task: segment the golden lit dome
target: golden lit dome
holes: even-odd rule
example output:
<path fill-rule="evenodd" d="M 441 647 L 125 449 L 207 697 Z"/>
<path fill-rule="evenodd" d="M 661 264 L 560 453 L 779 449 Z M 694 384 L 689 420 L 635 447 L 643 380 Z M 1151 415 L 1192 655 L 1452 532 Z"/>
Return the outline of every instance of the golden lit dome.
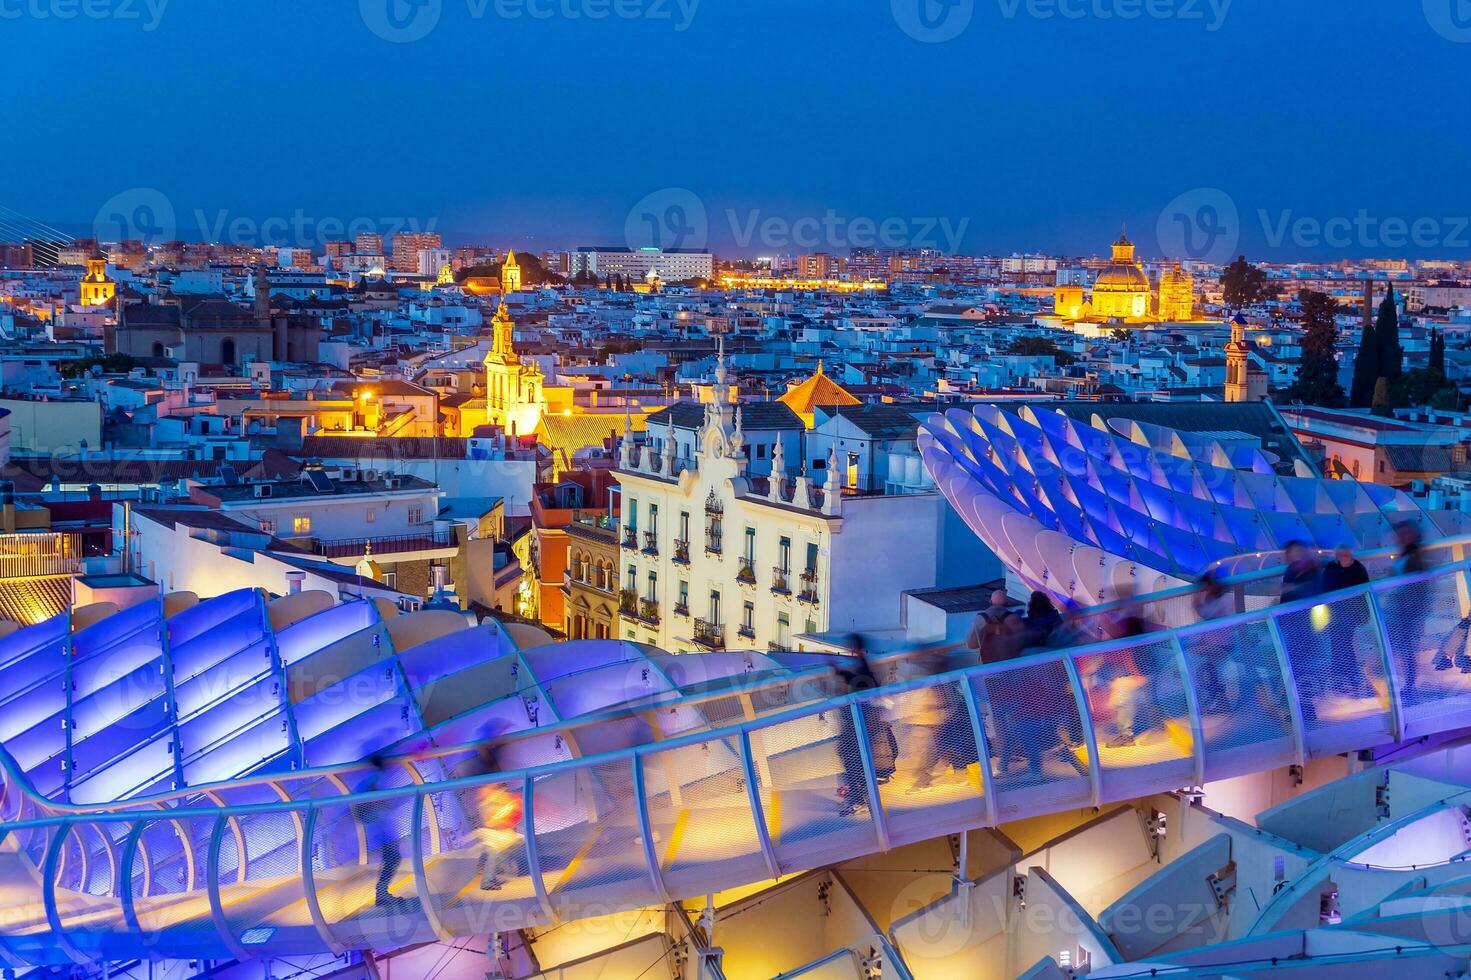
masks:
<path fill-rule="evenodd" d="M 848 392 L 843 387 L 826 376 L 821 360 L 815 374 L 806 380 L 794 386 L 778 399 L 800 417 L 809 429 L 815 424 L 815 408 L 860 404 L 859 400 Z"/>
<path fill-rule="evenodd" d="M 1147 276 L 1135 258 L 1135 245 L 1128 239 L 1126 234 L 1121 234 L 1121 238 L 1112 245 L 1112 262 L 1100 272 L 1094 284 L 1094 292 L 1126 292 L 1149 291 L 1151 286 Z"/>

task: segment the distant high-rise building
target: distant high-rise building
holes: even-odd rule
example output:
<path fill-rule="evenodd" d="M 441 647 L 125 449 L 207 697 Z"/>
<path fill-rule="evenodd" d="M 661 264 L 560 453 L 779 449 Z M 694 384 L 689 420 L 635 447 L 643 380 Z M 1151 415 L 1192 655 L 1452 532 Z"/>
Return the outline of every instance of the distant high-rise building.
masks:
<path fill-rule="evenodd" d="M 355 252 L 354 242 L 338 240 L 340 241 L 329 241 L 324 243 L 324 255 L 329 259 L 337 258 Z"/>
<path fill-rule="evenodd" d="M 20 269 L 33 267 L 34 258 L 31 245 L 27 243 L 9 243 L 0 245 L 0 267 L 11 269 Z"/>
<path fill-rule="evenodd" d="M 383 237 L 380 233 L 360 233 L 355 238 L 353 251 L 360 254 L 380 255 L 385 253 Z"/>
<path fill-rule="evenodd" d="M 815 253 L 800 256 L 798 260 L 798 273 L 802 278 L 827 279 L 834 275 L 836 264 L 833 256 L 827 253 Z"/>
<path fill-rule="evenodd" d="M 399 232 L 393 236 L 391 265 L 396 272 L 415 273 L 419 271 L 419 253 L 426 249 L 439 249 L 442 245 L 442 239 L 438 233 L 428 232 Z"/>
<path fill-rule="evenodd" d="M 713 277 L 713 256 L 709 251 L 698 250 L 643 248 L 636 250 L 624 247 L 616 248 L 582 247 L 572 254 L 571 275 L 575 277 L 586 272 L 600 279 L 616 276 L 624 277 L 631 281 L 646 281 L 650 272 L 657 272 L 664 282 L 672 283 L 696 279 L 709 279 Z"/>

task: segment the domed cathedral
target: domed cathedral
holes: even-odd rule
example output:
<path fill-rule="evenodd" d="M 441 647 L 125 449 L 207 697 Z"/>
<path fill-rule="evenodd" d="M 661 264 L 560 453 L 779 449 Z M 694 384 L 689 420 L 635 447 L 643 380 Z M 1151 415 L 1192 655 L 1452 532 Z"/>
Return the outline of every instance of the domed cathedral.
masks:
<path fill-rule="evenodd" d="M 1120 321 L 1127 323 L 1139 323 L 1149 321 L 1154 310 L 1154 293 L 1148 276 L 1136 258 L 1136 246 L 1123 232 L 1113 245 L 1111 261 L 1099 271 L 1089 296 L 1080 285 L 1060 285 L 1054 292 L 1054 308 L 1056 316 L 1066 323 Z"/>
<path fill-rule="evenodd" d="M 1142 320 L 1149 316 L 1152 303 L 1152 289 L 1149 279 L 1135 256 L 1136 246 L 1122 233 L 1120 238 L 1113 244 L 1111 262 L 1098 274 L 1093 287 L 1091 301 L 1094 316 L 1105 319 Z"/>

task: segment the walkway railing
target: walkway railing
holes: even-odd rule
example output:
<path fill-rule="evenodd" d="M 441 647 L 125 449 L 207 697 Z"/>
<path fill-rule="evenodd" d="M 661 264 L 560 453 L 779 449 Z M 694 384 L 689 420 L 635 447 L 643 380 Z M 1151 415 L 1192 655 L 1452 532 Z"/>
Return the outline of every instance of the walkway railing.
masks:
<path fill-rule="evenodd" d="M 373 792 L 273 801 L 266 792 L 234 805 L 107 813 L 58 813 L 21 791 L 7 758 L 0 873 L 8 904 L 0 913 L 0 956 L 16 964 L 141 955 L 239 956 L 268 945 L 273 955 L 444 939 L 595 915 L 719 891 L 974 827 L 1153 793 L 1471 726 L 1471 565 L 1461 563 L 1324 597 L 1171 630 L 917 680 L 811 704 L 732 725 L 523 771 L 420 784 L 396 775 Z M 364 787 L 358 776 L 336 792 Z"/>

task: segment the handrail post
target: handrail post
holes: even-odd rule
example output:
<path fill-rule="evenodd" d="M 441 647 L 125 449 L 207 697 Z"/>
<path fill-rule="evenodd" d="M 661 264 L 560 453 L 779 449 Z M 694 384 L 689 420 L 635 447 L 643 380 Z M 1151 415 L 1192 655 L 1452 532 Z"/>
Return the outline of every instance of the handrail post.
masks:
<path fill-rule="evenodd" d="M 1307 733 L 1296 679 L 1277 618 L 1277 614 L 1269 612 L 1265 616 L 1271 641 L 1276 649 L 1283 678 L 1285 695 L 1288 705 L 1296 760 L 1298 765 L 1303 765 L 1306 760 L 1306 739 Z"/>
<path fill-rule="evenodd" d="M 305 817 L 301 822 L 300 865 L 304 888 L 304 899 L 314 927 L 318 935 L 335 955 L 341 955 L 344 949 L 333 935 L 322 913 L 315 879 L 313 839 L 319 814 L 317 800 L 308 801 Z"/>
<path fill-rule="evenodd" d="M 421 906 L 434 933 L 441 942 L 449 942 L 453 937 L 443 924 L 430 894 L 424 861 L 423 846 L 425 815 L 425 809 L 428 805 L 426 791 L 421 787 L 415 790 L 411 823 L 413 871 Z"/>
<path fill-rule="evenodd" d="M 972 727 L 977 749 L 978 765 L 982 782 L 983 802 L 988 826 L 994 827 L 999 825 L 999 803 L 997 799 L 991 763 L 990 745 L 984 729 L 984 717 L 980 707 L 977 694 L 968 674 L 957 680 Z"/>
<path fill-rule="evenodd" d="M 1405 725 L 1401 689 L 1402 679 L 1394 657 L 1383 610 L 1379 604 L 1377 593 L 1372 587 L 1366 587 L 1366 596 L 1371 616 L 1381 643 L 1387 691 L 1390 703 L 1391 729 L 1396 742 L 1402 741 L 1405 736 Z M 1410 656 L 1414 657 L 1419 655 L 1419 650 L 1410 651 Z"/>
<path fill-rule="evenodd" d="M 141 936 L 143 929 L 136 916 L 135 902 L 131 892 L 131 870 L 146 821 L 140 818 L 131 825 L 121 853 L 117 875 L 118 894 L 120 900 L 125 924 Z"/>
<path fill-rule="evenodd" d="M 854 700 L 847 706 L 850 716 L 862 766 L 870 812 L 881 851 L 887 853 L 891 848 L 891 840 L 883 805 L 880 798 L 868 728 L 862 709 L 864 703 L 860 700 Z"/>
<path fill-rule="evenodd" d="M 630 758 L 635 810 L 639 826 L 641 843 L 648 869 L 649 878 L 655 894 L 665 904 L 669 904 L 671 900 L 664 883 L 659 858 L 654 846 L 653 836 L 649 814 L 642 753 L 634 752 Z"/>
<path fill-rule="evenodd" d="M 1101 768 L 1101 760 L 1098 749 L 1097 736 L 1087 699 L 1087 695 L 1074 657 L 1063 655 L 1062 660 L 1074 692 L 1085 744 L 1089 755 L 1089 775 L 1092 797 L 1092 805 L 1097 807 L 1102 805 Z"/>
<path fill-rule="evenodd" d="M 206 879 L 211 917 L 217 932 L 233 956 L 243 962 L 249 960 L 250 956 L 234 935 L 224 915 L 219 878 L 220 871 L 219 860 L 221 843 L 227 820 L 225 813 L 221 812 L 216 819 L 209 842 L 206 861 Z M 245 879 L 247 854 L 241 854 L 237 875 L 242 883 Z"/>
<path fill-rule="evenodd" d="M 764 860 L 773 881 L 781 877 L 781 873 L 766 820 L 765 808 L 762 802 L 749 729 L 742 728 L 739 738 L 739 743 L 749 804 L 751 808 L 754 826 L 761 846 Z"/>
<path fill-rule="evenodd" d="M 1171 644 L 1179 663 L 1194 745 L 1194 764 L 1195 784 L 1202 787 L 1205 782 L 1205 741 L 1203 731 L 1203 722 L 1198 690 L 1192 669 L 1186 656 L 1178 634 L 1171 632 Z"/>
<path fill-rule="evenodd" d="M 62 925 L 56 899 L 59 858 L 64 841 L 71 832 L 71 822 L 63 820 L 55 825 L 56 832 L 48 844 L 43 863 L 42 882 L 43 905 L 46 917 L 56 943 L 68 957 L 78 963 L 88 963 L 93 959 L 79 950 L 69 938 Z"/>
<path fill-rule="evenodd" d="M 526 855 L 528 874 L 538 901 L 549 923 L 555 923 L 558 918 L 547 893 L 542 873 L 538 846 L 536 840 L 534 810 L 534 778 L 528 775 L 523 778 L 522 798 L 523 802 L 523 840 Z"/>

